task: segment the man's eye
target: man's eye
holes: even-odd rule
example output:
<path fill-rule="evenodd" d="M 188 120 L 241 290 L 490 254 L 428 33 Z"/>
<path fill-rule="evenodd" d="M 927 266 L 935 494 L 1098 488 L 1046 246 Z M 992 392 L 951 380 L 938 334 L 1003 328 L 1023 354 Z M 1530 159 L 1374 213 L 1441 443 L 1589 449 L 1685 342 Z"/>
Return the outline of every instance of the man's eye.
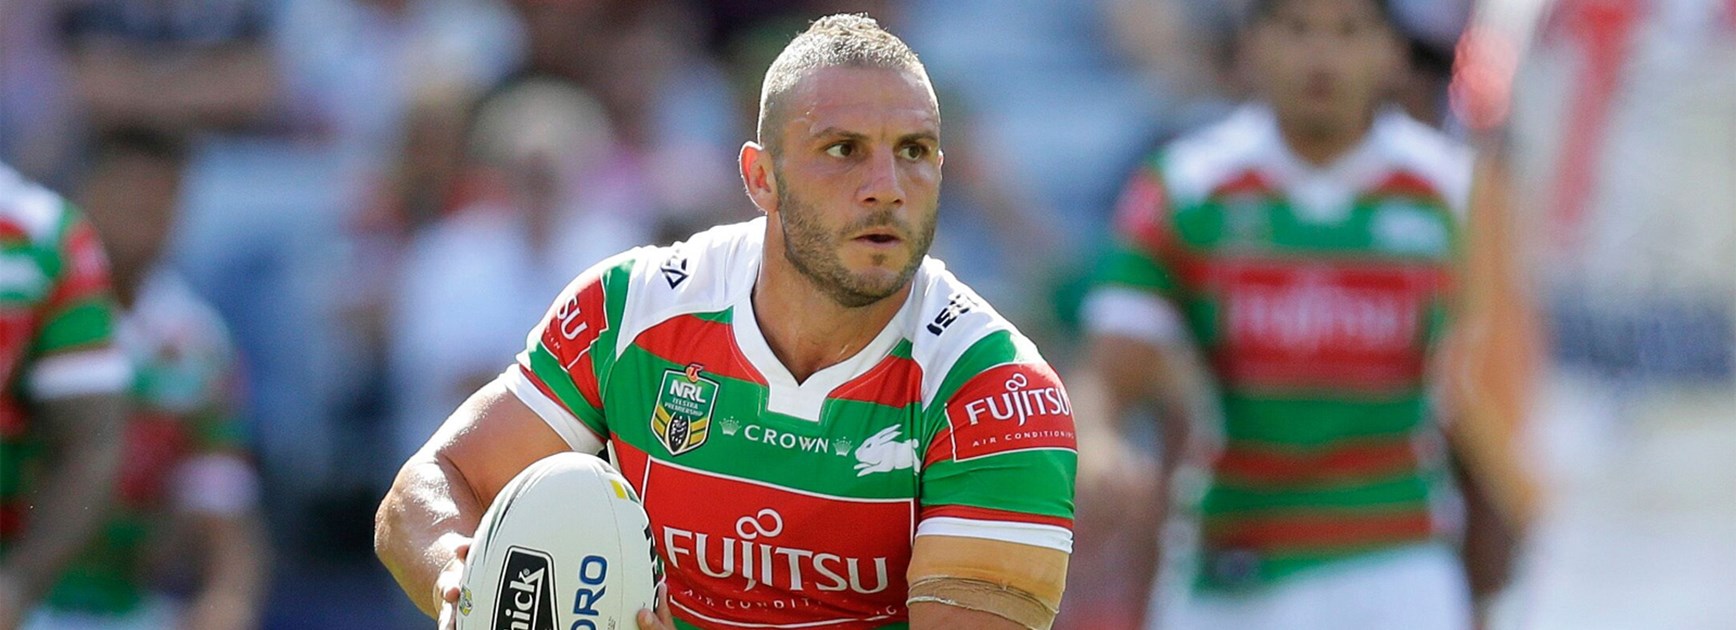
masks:
<path fill-rule="evenodd" d="M 854 152 L 854 145 L 850 143 L 845 143 L 841 142 L 827 147 L 825 151 L 827 155 L 834 157 L 841 158 L 850 157 Z"/>
<path fill-rule="evenodd" d="M 919 160 L 925 157 L 928 153 L 927 147 L 919 144 L 907 145 L 901 149 L 901 153 L 902 157 L 912 160 Z"/>

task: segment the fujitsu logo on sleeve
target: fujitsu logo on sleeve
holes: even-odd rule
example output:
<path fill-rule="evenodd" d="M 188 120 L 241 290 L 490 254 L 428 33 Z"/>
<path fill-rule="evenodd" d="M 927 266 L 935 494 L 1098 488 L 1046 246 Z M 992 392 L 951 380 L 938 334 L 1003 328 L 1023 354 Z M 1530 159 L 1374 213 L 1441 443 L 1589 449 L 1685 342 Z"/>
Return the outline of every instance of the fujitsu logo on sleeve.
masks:
<path fill-rule="evenodd" d="M 590 348 L 607 326 L 601 278 L 597 274 L 589 273 L 577 280 L 563 294 L 564 300 L 559 301 L 545 318 L 541 340 L 546 349 L 559 360 L 563 369 L 571 369 Z"/>
<path fill-rule="evenodd" d="M 1074 449 L 1076 437 L 1070 400 L 1056 375 L 1048 366 L 1041 364 L 1010 364 L 987 370 L 968 381 L 949 401 L 946 408 L 948 427 L 930 453 L 946 453 L 949 448 L 954 459 L 961 460 L 1015 451 L 1038 449 Z"/>

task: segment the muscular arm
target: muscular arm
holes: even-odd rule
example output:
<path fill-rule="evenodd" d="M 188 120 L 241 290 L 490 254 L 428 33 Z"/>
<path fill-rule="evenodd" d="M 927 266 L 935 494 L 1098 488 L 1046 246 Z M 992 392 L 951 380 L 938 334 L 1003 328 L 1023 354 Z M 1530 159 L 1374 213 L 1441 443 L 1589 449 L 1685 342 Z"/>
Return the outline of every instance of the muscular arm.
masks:
<path fill-rule="evenodd" d="M 407 594 L 423 612 L 436 616 L 441 602 L 435 591 L 436 579 L 444 567 L 456 557 L 456 548 L 472 536 L 482 515 L 497 493 L 518 473 L 537 460 L 570 449 L 563 439 L 497 379 L 474 394 L 446 421 L 425 446 L 404 465 L 376 514 L 375 551 Z"/>
<path fill-rule="evenodd" d="M 24 609 L 44 595 L 58 577 L 62 568 L 89 540 L 107 514 L 120 459 L 122 420 L 126 403 L 121 395 L 101 394 L 52 399 L 40 404 L 34 419 L 41 423 L 50 455 L 42 475 L 43 483 L 29 499 L 34 503 L 30 518 L 33 524 L 15 544 L 0 569 L 0 575 L 11 581 Z"/>

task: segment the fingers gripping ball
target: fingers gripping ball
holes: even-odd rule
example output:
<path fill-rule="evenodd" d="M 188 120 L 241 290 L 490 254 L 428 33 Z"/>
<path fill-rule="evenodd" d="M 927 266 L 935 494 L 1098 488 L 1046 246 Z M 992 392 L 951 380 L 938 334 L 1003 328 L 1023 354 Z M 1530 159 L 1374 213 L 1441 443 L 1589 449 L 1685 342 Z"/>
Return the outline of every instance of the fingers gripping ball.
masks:
<path fill-rule="evenodd" d="M 506 485 L 481 519 L 461 582 L 456 627 L 460 630 L 621 630 L 636 628 L 637 611 L 653 607 L 664 575 L 651 543 L 648 518 L 631 486 L 612 467 L 595 456 L 564 452 L 535 462 Z"/>

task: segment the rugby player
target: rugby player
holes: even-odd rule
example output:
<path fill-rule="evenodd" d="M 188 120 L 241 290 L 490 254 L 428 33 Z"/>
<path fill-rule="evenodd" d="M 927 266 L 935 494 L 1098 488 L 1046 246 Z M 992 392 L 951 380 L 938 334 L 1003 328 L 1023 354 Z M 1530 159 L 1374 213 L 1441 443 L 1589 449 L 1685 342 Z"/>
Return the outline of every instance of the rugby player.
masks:
<path fill-rule="evenodd" d="M 95 532 L 106 512 L 120 456 L 122 417 L 131 371 L 123 355 L 112 345 L 114 305 L 110 291 L 108 267 L 96 235 L 82 215 L 63 199 L 0 164 L 0 366 L 0 522 L 0 630 L 12 630 L 50 588 L 66 565 Z"/>
<path fill-rule="evenodd" d="M 235 349 L 218 314 L 161 262 L 179 197 L 188 147 L 174 135 L 140 128 L 118 128 L 101 133 L 78 199 L 109 255 L 118 310 L 115 343 L 128 357 L 135 373 L 114 508 L 96 538 L 72 561 L 26 630 L 112 630 L 175 627 L 194 629 L 257 627 L 265 583 L 265 536 L 258 518 L 258 479 L 246 455 L 238 414 L 239 364 Z M 182 603 L 170 594 L 182 585 L 168 579 L 164 558 L 185 562 L 197 573 L 197 589 Z"/>
<path fill-rule="evenodd" d="M 1117 211 L 1117 243 L 1085 308 L 1095 364 L 1103 371 L 1116 414 L 1186 398 L 1177 378 L 1183 343 L 1197 346 L 1216 385 L 1222 445 L 1210 463 L 1211 481 L 1201 501 L 1201 550 L 1181 604 L 1159 612 L 1166 628 L 1467 628 L 1472 623 L 1472 598 L 1454 539 L 1457 499 L 1478 510 L 1488 506 L 1474 482 L 1455 488 L 1452 457 L 1431 392 L 1432 368 L 1445 336 L 1464 209 L 1470 190 L 1470 151 L 1385 102 L 1404 58 L 1388 4 L 1379 0 L 1261 0 L 1251 4 L 1240 50 L 1259 98 L 1214 125 L 1181 138 L 1145 161 L 1127 185 Z M 1184 441 L 1199 423 L 1168 412 L 1165 435 Z M 1173 456 L 1164 461 L 1166 478 L 1180 462 Z"/>
<path fill-rule="evenodd" d="M 492 497 L 518 472 L 540 458 L 562 451 L 605 452 L 642 496 L 668 577 L 667 603 L 659 617 L 642 611 L 640 628 L 1047 628 L 1059 607 L 1070 549 L 1075 440 L 1070 401 L 1057 377 L 1028 340 L 927 253 L 935 232 L 942 161 L 939 107 L 923 65 L 904 43 L 864 15 L 834 15 L 817 20 L 773 61 L 762 87 L 758 137 L 739 152 L 740 175 L 762 219 L 710 229 L 674 246 L 633 249 L 583 272 L 555 301 L 515 364 L 469 399 L 403 468 L 378 513 L 375 545 L 381 558 L 421 609 L 449 624 L 467 542 Z"/>

